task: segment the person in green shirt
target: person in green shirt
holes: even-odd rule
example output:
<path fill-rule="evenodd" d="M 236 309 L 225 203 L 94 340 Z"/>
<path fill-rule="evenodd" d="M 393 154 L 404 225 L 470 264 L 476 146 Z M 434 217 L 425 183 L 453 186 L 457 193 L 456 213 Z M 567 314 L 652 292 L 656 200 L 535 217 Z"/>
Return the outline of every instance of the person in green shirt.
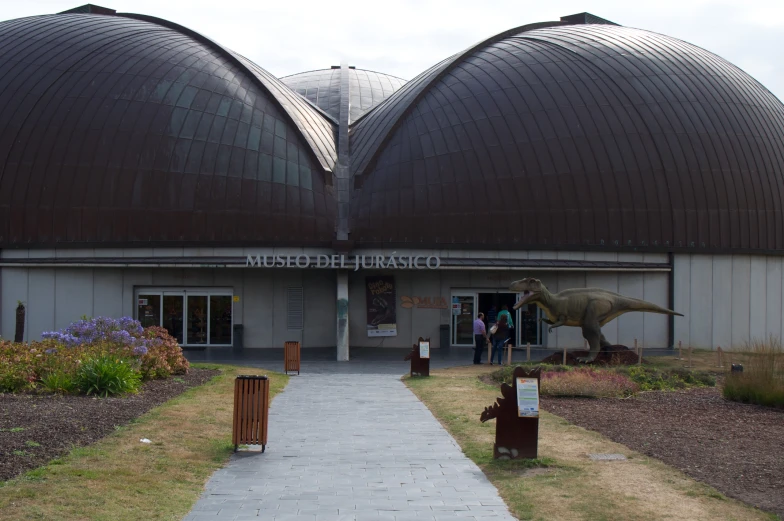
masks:
<path fill-rule="evenodd" d="M 500 317 L 504 314 L 507 318 L 507 322 L 508 326 L 511 330 L 514 326 L 511 315 L 508 309 L 508 305 L 503 305 L 501 310 L 498 314 L 498 319 L 500 322 Z"/>

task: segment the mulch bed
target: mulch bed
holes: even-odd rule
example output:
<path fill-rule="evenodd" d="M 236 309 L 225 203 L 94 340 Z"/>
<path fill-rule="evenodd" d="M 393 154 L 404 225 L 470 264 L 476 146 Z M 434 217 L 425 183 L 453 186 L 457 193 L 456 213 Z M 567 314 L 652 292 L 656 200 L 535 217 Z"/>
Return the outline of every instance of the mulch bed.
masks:
<path fill-rule="evenodd" d="M 638 363 L 639 359 L 638 355 L 633 351 L 627 347 L 622 345 L 603 346 L 593 360 L 583 365 L 633 365 Z M 566 351 L 566 365 L 580 365 L 580 359 L 587 359 L 591 353 L 587 350 Z M 552 354 L 539 362 L 545 364 L 559 365 L 563 364 L 563 350 Z"/>
<path fill-rule="evenodd" d="M 165 379 L 146 382 L 138 394 L 120 398 L 100 398 L 66 395 L 0 394 L 0 481 L 4 481 L 43 465 L 65 454 L 74 447 L 90 445 L 114 431 L 116 426 L 122 426 L 153 408 L 193 387 L 203 384 L 219 373 L 219 370 L 191 368 L 188 374 Z"/>
<path fill-rule="evenodd" d="M 784 460 L 781 449 L 784 438 L 784 410 L 726 401 L 717 387 L 673 392 L 648 392 L 629 399 L 590 399 L 541 397 L 541 404 L 544 409 L 584 428 L 596 431 L 636 451 L 663 461 L 700 481 L 711 485 L 726 495 L 784 517 Z"/>

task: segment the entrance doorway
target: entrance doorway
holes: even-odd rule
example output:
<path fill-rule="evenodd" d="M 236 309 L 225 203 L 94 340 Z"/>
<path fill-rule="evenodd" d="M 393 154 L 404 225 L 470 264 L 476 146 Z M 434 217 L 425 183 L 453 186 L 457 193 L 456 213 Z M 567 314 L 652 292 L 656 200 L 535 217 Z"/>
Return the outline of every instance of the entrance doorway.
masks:
<path fill-rule="evenodd" d="M 473 329 L 473 322 L 480 311 L 485 314 L 485 323 L 489 326 L 488 316 L 491 309 L 495 306 L 496 316 L 506 305 L 512 317 L 513 328 L 510 332 L 511 340 L 514 346 L 525 346 L 528 342 L 533 346 L 543 346 L 543 326 L 539 321 L 541 312 L 536 305 L 532 304 L 524 306 L 515 311 L 513 307 L 519 296 L 515 293 L 504 291 L 489 292 L 452 290 L 451 346 L 474 346 Z"/>
<path fill-rule="evenodd" d="M 231 346 L 233 341 L 233 291 L 229 289 L 203 289 L 152 288 L 136 290 L 136 317 L 141 322 L 143 327 L 156 326 L 164 327 L 177 341 L 180 345 L 187 346 L 212 345 L 221 346 Z"/>

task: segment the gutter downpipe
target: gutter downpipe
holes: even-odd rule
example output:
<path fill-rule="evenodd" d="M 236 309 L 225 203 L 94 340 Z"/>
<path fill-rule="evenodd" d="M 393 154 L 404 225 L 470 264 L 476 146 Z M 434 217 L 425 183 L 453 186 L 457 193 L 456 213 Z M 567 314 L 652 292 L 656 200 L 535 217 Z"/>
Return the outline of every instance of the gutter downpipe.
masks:
<path fill-rule="evenodd" d="M 675 308 L 675 286 L 674 263 L 674 253 L 670 252 L 668 254 L 668 260 L 670 265 L 670 269 L 668 275 L 668 299 L 669 309 L 674 310 Z M 668 349 L 674 349 L 675 338 L 674 340 L 675 333 L 674 332 L 675 326 L 674 321 L 676 316 L 668 315 Z"/>

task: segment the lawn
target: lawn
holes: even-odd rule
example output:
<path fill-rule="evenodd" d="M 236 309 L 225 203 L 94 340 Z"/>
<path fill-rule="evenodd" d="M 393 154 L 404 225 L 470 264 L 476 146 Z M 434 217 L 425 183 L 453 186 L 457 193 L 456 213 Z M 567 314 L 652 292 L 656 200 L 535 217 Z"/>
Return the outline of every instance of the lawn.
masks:
<path fill-rule="evenodd" d="M 211 474 L 227 462 L 234 448 L 231 442 L 231 425 L 234 377 L 239 374 L 267 374 L 270 378 L 270 397 L 276 395 L 287 384 L 288 376 L 256 368 L 194 364 L 194 367 L 218 368 L 222 373 L 203 386 L 194 388 L 154 409 L 96 443 L 85 447 L 73 449 L 68 455 L 16 479 L 0 483 L 0 510 L 3 521 L 42 520 L 181 520 L 198 498 Z M 152 440 L 149 444 L 139 442 L 143 437 Z"/>
<path fill-rule="evenodd" d="M 556 416 L 543 412 L 540 420 L 539 441 L 539 460 L 532 462 L 499 461 L 492 459 L 495 422 L 479 423 L 479 416 L 484 407 L 491 405 L 500 394 L 499 389 L 480 382 L 476 375 L 494 370 L 489 366 L 470 366 L 458 368 L 432 371 L 430 378 L 406 378 L 405 382 L 449 431 L 465 452 L 485 473 L 494 484 L 514 515 L 524 520 L 613 520 L 624 521 L 662 519 L 703 520 L 770 520 L 776 517 L 728 498 L 712 488 L 692 479 L 675 469 L 611 441 L 597 433 L 580 428 Z M 628 461 L 591 461 L 587 455 L 593 453 L 619 453 L 627 456 Z"/>

